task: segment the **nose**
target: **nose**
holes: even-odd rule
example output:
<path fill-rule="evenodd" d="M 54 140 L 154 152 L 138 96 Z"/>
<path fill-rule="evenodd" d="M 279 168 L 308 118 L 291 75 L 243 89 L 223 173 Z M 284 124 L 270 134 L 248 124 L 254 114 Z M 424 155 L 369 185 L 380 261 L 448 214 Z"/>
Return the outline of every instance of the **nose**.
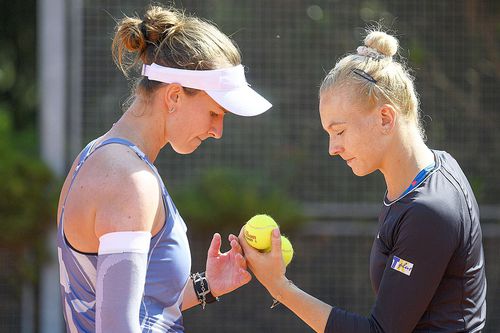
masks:
<path fill-rule="evenodd" d="M 214 138 L 216 139 L 220 139 L 222 137 L 223 131 L 223 117 L 217 117 L 217 119 L 214 119 L 212 123 L 209 131 L 209 135 Z"/>
<path fill-rule="evenodd" d="M 338 139 L 335 138 L 335 135 L 330 135 L 329 144 L 329 154 L 332 156 L 339 155 L 345 151 L 344 147 L 341 144 Z"/>

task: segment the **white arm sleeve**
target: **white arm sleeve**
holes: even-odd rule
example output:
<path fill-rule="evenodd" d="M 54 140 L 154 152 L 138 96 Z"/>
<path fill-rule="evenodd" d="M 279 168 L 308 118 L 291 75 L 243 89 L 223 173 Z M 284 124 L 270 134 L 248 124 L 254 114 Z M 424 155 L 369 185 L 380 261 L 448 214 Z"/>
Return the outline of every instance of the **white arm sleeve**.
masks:
<path fill-rule="evenodd" d="M 149 246 L 151 236 L 150 232 L 115 232 L 103 235 L 100 240 L 97 268 L 96 303 L 96 333 L 118 332 L 129 333 L 141 333 L 139 314 L 145 284 Z"/>

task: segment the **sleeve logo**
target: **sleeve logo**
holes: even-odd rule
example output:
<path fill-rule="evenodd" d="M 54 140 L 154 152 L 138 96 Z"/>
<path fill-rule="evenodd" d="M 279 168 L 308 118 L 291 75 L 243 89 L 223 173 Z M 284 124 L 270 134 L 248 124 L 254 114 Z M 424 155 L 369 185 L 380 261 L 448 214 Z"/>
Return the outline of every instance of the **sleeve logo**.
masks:
<path fill-rule="evenodd" d="M 410 276 L 411 272 L 413 268 L 413 263 L 404 260 L 396 256 L 393 256 L 392 265 L 391 263 L 391 268 L 408 276 Z"/>

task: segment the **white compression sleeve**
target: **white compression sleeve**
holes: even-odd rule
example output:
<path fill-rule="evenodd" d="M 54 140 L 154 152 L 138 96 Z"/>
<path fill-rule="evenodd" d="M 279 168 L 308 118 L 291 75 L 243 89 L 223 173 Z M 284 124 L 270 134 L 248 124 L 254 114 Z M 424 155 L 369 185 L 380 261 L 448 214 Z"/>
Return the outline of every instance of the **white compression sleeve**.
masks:
<path fill-rule="evenodd" d="M 147 260 L 151 236 L 150 232 L 114 232 L 103 235 L 100 239 L 97 267 L 96 308 L 96 333 L 118 332 L 129 333 L 137 333 L 141 332 L 139 320 L 139 314 L 145 283 L 147 267 Z"/>

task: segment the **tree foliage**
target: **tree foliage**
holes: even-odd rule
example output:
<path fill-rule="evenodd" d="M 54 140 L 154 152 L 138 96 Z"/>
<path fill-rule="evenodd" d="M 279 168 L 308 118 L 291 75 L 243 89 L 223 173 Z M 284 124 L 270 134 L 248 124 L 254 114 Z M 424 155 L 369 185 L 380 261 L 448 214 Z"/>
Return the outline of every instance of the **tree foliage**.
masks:
<path fill-rule="evenodd" d="M 273 217 L 284 230 L 289 231 L 303 222 L 304 218 L 300 205 L 289 197 L 286 193 L 271 182 L 246 172 L 234 169 L 222 168 L 206 169 L 200 176 L 187 183 L 175 193 L 175 201 L 183 217 L 188 222 L 189 226 L 199 230 L 207 230 L 216 228 L 231 228 L 233 233 L 237 233 L 243 224 L 255 214 L 267 214 Z"/>
<path fill-rule="evenodd" d="M 0 198 L 0 251 L 6 251 L 12 255 L 19 256 L 12 278 L 19 282 L 18 276 L 34 279 L 45 252 L 46 230 L 55 218 L 56 196 L 54 175 L 40 158 L 37 136 L 37 113 L 38 101 L 36 91 L 37 82 L 36 69 L 36 2 L 32 0 L 21 2 L 1 1 L 0 6 L 0 16 L 2 24 L 0 26 Z"/>

